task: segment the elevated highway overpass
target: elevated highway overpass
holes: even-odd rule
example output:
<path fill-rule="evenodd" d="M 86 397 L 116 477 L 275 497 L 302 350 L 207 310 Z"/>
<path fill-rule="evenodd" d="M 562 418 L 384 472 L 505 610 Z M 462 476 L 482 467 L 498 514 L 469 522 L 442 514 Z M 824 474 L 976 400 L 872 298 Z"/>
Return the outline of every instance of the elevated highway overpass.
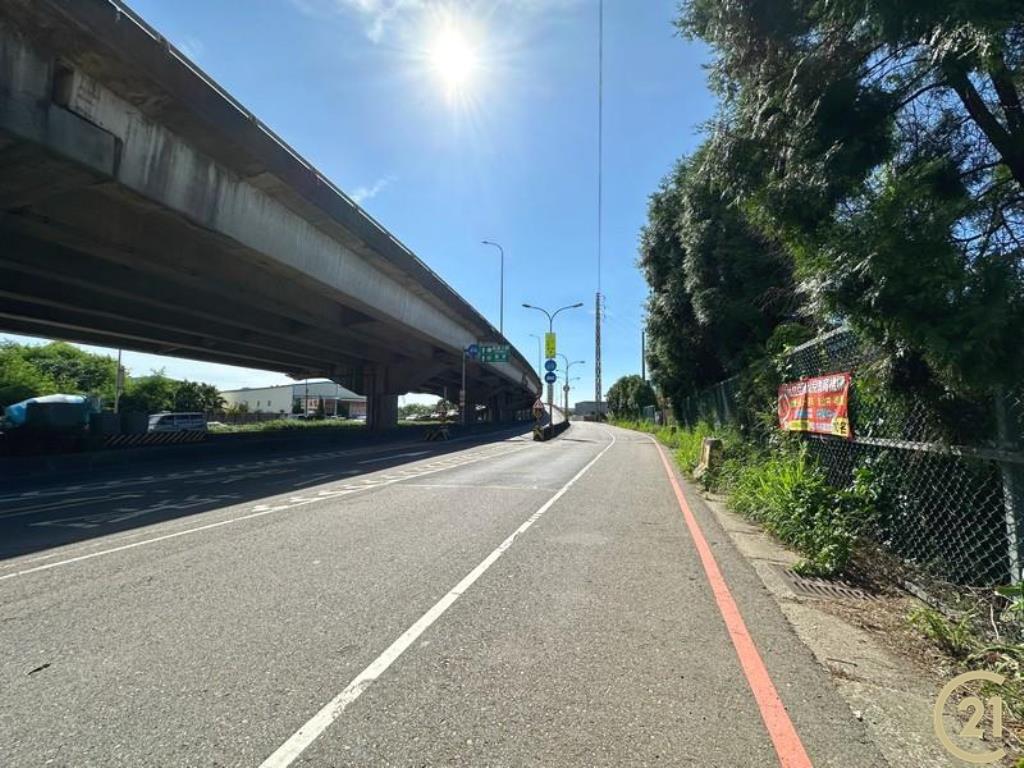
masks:
<path fill-rule="evenodd" d="M 461 350 L 474 341 L 505 341 L 489 322 L 384 228 L 144 22 L 116 0 L 5 0 L 0 7 L 0 330 L 285 372 L 297 378 L 325 376 L 369 397 L 370 427 L 384 428 L 396 421 L 397 395 L 414 390 L 457 398 L 461 377 Z M 496 419 L 528 406 L 542 386 L 527 360 L 515 348 L 509 363 L 468 366 L 468 402 L 488 405 Z"/>

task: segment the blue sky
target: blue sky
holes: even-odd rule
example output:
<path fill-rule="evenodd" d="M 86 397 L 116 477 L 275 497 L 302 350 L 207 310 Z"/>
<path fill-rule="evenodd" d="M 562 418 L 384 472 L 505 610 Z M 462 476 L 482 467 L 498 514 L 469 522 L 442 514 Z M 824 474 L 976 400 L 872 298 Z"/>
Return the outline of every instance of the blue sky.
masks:
<path fill-rule="evenodd" d="M 366 209 L 497 325 L 498 253 L 479 244 L 483 238 L 500 242 L 506 250 L 505 332 L 532 362 L 536 360 L 536 341 L 528 336 L 547 329 L 542 315 L 520 308 L 523 301 L 550 308 L 582 301 L 586 308 L 561 314 L 557 322 L 560 352 L 589 363 L 572 369 L 581 375 L 573 400 L 593 397 L 594 293 L 596 288 L 597 0 L 467 0 L 443 3 L 426 0 L 252 0 L 243 4 L 221 0 L 133 0 L 134 9 Z M 605 0 L 604 271 L 606 318 L 604 329 L 604 388 L 624 374 L 640 372 L 640 333 L 647 288 L 636 265 L 638 235 L 645 219 L 647 199 L 678 156 L 696 148 L 699 127 L 715 109 L 702 66 L 709 58 L 705 48 L 676 36 L 672 23 L 678 0 Z M 169 375 L 209 381 L 225 388 L 287 382 L 283 375 L 126 352 L 125 362 L 135 374 L 163 366 Z M 443 17 L 468 44 L 472 73 L 453 95 L 432 54 Z"/>

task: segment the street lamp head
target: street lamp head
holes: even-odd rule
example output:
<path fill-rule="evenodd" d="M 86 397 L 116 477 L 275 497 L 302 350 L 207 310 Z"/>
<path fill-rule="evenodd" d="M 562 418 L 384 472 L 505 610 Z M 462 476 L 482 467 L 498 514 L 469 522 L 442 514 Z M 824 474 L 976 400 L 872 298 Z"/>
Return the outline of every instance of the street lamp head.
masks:
<path fill-rule="evenodd" d="M 535 308 L 531 305 L 526 303 L 524 303 L 521 305 L 525 308 Z"/>
<path fill-rule="evenodd" d="M 581 302 L 580 302 L 573 305 L 572 304 L 572 308 L 577 308 L 582 307 L 585 305 Z"/>

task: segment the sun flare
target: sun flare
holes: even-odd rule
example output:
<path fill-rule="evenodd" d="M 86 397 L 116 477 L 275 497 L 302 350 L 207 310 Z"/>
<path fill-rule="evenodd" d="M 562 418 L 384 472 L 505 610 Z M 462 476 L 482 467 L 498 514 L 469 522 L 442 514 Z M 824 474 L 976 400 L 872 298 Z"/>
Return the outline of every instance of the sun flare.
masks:
<path fill-rule="evenodd" d="M 472 87 L 480 67 L 480 60 L 476 49 L 464 25 L 459 23 L 455 18 L 444 19 L 435 32 L 428 51 L 428 56 L 431 69 L 443 87 L 448 98 L 453 99 L 465 96 Z"/>

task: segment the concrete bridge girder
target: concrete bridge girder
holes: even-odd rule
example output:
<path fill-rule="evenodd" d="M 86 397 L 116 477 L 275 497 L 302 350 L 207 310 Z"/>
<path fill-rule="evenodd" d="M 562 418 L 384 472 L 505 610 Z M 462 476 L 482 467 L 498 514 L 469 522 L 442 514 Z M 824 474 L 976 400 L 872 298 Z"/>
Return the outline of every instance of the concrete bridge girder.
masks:
<path fill-rule="evenodd" d="M 0 10 L 0 293 L 4 301 L 3 326 L 11 330 L 283 371 L 296 376 L 325 375 L 357 389 L 367 387 L 366 370 L 391 372 L 374 376 L 377 398 L 391 397 L 397 388 L 436 388 L 456 396 L 461 349 L 470 342 L 494 338 L 495 329 L 403 247 L 235 103 L 107 0 L 78 0 L 74 5 L 46 0 L 9 0 Z M 470 396 L 484 399 L 505 388 L 521 399 L 540 387 L 519 352 L 512 363 L 472 369 Z M 380 424 L 390 420 L 390 408 L 382 405 Z"/>

